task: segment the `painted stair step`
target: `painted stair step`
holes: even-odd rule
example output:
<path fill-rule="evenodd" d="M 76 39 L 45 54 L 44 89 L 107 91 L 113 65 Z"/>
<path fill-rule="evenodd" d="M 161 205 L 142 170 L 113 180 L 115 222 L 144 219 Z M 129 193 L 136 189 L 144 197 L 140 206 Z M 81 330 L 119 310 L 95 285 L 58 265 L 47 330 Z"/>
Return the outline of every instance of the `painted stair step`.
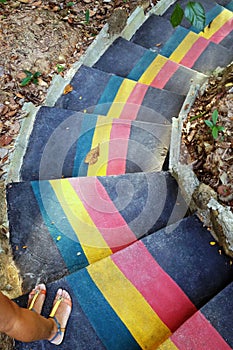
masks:
<path fill-rule="evenodd" d="M 71 82 L 73 89 L 69 94 L 63 95 L 59 98 L 56 104 L 57 107 L 79 111 L 85 110 L 90 113 L 105 115 L 109 117 L 132 120 L 140 120 L 148 122 L 156 122 L 167 119 L 170 123 L 172 117 L 178 114 L 184 100 L 184 96 L 168 91 L 159 89 L 108 73 L 90 67 L 82 66 L 75 75 Z"/>
<path fill-rule="evenodd" d="M 210 74 L 217 66 L 224 67 L 232 61 L 232 50 L 226 48 L 221 45 L 211 42 L 211 38 L 207 39 L 179 25 L 176 29 L 168 30 L 170 36 L 167 40 L 167 36 L 163 34 L 166 30 L 171 25 L 167 19 L 158 16 L 152 15 L 148 19 L 138 30 L 133 37 L 131 41 L 139 45 L 141 45 L 166 57 L 173 61 L 203 73 L 206 74 Z"/>
<path fill-rule="evenodd" d="M 232 315 L 233 305 L 233 282 L 232 282 L 191 317 L 167 340 L 158 348 L 159 350 L 170 349 L 190 349 L 194 350 L 207 349 L 209 350 L 214 349 L 229 350 L 233 349 Z"/>
<path fill-rule="evenodd" d="M 167 124 L 151 123 L 131 120 L 107 118 L 102 116 L 49 107 L 42 107 L 38 112 L 23 161 L 20 174 L 23 181 L 52 179 L 56 179 L 67 177 L 117 175 L 128 173 L 157 171 L 161 171 L 169 148 L 171 126 Z"/>
<path fill-rule="evenodd" d="M 188 207 L 183 200 L 174 178 L 167 172 L 141 173 L 102 177 L 85 177 L 56 180 L 13 183 L 9 185 L 7 190 L 8 214 L 10 225 L 10 238 L 15 261 L 25 279 L 26 288 L 31 288 L 39 277 L 46 282 L 52 281 L 101 259 L 119 250 L 132 243 L 144 235 L 149 234 L 185 216 Z"/>
<path fill-rule="evenodd" d="M 227 9 L 229 12 L 231 4 L 233 1 L 232 0 L 220 1 L 206 0 L 204 1 L 200 1 L 200 2 L 203 7 L 205 11 L 206 21 L 205 23 L 207 27 L 218 15 L 222 12 Z M 186 17 L 184 17 L 181 23 L 182 26 L 187 28 L 187 29 L 191 28 L 190 29 L 195 32 L 198 33 L 202 30 L 198 30 L 195 26 L 194 28 L 189 21 L 184 18 Z M 165 18 L 170 21 L 171 16 L 173 11 L 174 11 L 176 4 L 175 2 L 174 4 L 169 7 L 167 11 L 163 14 L 163 18 Z M 188 4 L 189 0 L 180 0 L 179 5 L 184 9 L 187 4 Z M 223 16 L 218 17 L 219 25 L 220 26 L 225 23 L 222 22 Z"/>
<path fill-rule="evenodd" d="M 82 350 L 93 349 L 123 350 L 140 349 L 155 349 L 214 296 L 232 281 L 232 267 L 227 257 L 218 253 L 219 247 L 210 245 L 212 238 L 210 233 L 195 216 L 192 216 L 157 232 L 108 257 L 90 265 L 48 286 L 48 291 L 44 314 L 48 315 L 57 288 L 61 287 L 70 291 L 73 301 L 73 311 L 68 326 L 63 348 L 69 350 L 78 349 Z M 18 343 L 16 349 L 47 349 L 52 348 L 47 341 L 41 341 L 28 344 Z"/>
<path fill-rule="evenodd" d="M 206 12 L 206 26 L 204 31 L 199 31 L 193 26 L 188 29 L 196 33 L 200 36 L 217 44 L 220 44 L 228 49 L 232 51 L 233 47 L 233 12 L 219 5 L 212 2 L 212 8 Z"/>
<path fill-rule="evenodd" d="M 150 86 L 175 92 L 182 95 L 187 95 L 190 88 L 191 83 L 197 84 L 201 84 L 206 80 L 207 76 L 203 74 L 172 61 L 167 58 L 124 39 L 119 36 L 100 58 L 95 64 L 94 67 L 103 71 L 116 74 L 116 75 L 128 78 Z"/>

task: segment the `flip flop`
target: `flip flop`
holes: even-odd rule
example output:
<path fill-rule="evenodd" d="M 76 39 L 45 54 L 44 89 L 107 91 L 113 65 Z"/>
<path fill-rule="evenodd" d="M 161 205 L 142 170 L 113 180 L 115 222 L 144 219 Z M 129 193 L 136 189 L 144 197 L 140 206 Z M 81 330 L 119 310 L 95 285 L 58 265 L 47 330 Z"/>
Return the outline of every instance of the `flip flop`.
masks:
<path fill-rule="evenodd" d="M 49 318 L 52 318 L 55 322 L 57 326 L 57 330 L 56 334 L 51 338 L 53 339 L 49 339 L 50 343 L 54 344 L 55 345 L 60 345 L 62 342 L 64 338 L 64 335 L 66 328 L 65 328 L 69 318 L 71 312 L 72 306 L 72 301 L 62 296 L 63 291 L 65 291 L 67 293 L 65 290 L 60 289 L 57 291 L 57 295 L 55 299 L 56 300 L 54 304 L 51 312 L 49 316 Z M 63 303 L 67 304 L 70 308 L 69 312 L 66 315 L 64 320 L 64 327 L 61 327 L 61 325 L 55 315 L 61 303 Z M 62 337 L 56 342 L 57 341 L 55 341 L 58 336 Z"/>
<path fill-rule="evenodd" d="M 36 312 L 40 314 L 43 306 L 44 301 L 43 300 L 39 308 L 37 306 L 37 309 L 38 311 L 35 310 L 34 307 L 35 304 L 39 295 L 41 295 L 41 294 L 46 296 L 46 286 L 43 284 L 39 284 L 30 292 L 28 302 L 28 309 L 32 311 Z"/>

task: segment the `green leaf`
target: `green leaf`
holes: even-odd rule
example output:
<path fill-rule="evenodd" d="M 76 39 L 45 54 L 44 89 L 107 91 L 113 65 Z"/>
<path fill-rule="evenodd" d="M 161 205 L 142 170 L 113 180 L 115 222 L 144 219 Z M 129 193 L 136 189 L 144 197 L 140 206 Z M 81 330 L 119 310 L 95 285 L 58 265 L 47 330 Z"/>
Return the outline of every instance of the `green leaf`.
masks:
<path fill-rule="evenodd" d="M 22 86 L 26 86 L 27 85 L 31 82 L 32 76 L 27 75 L 29 76 L 26 77 L 22 80 L 20 85 Z"/>
<path fill-rule="evenodd" d="M 212 114 L 213 125 L 214 124 L 216 124 L 218 119 L 218 111 L 216 108 Z"/>
<path fill-rule="evenodd" d="M 30 71 L 26 70 L 24 70 L 24 72 L 27 76 L 28 77 L 32 77 L 33 75 Z"/>
<path fill-rule="evenodd" d="M 205 17 L 205 11 L 201 3 L 197 2 L 188 2 L 188 4 L 186 5 L 184 13 L 185 13 L 185 16 L 190 22 L 194 27 L 201 31 L 203 31 L 205 27 L 206 18 Z"/>
<path fill-rule="evenodd" d="M 7 1 L 8 0 L 0 0 L 0 4 L 1 3 L 5 4 Z"/>
<path fill-rule="evenodd" d="M 73 2 L 69 2 L 65 5 L 68 7 L 70 7 L 74 6 L 75 3 Z"/>
<path fill-rule="evenodd" d="M 178 4 L 176 4 L 175 8 L 171 16 L 170 21 L 173 27 L 174 27 L 178 26 L 181 22 L 183 18 L 184 14 L 184 12 L 180 5 Z"/>
<path fill-rule="evenodd" d="M 85 19 L 86 23 L 89 23 L 90 19 L 90 13 L 89 8 L 87 11 L 86 9 L 85 15 Z"/>
<path fill-rule="evenodd" d="M 212 129 L 214 126 L 212 122 L 208 120 L 205 120 L 205 124 L 210 128 Z"/>
<path fill-rule="evenodd" d="M 222 126 L 217 126 L 218 130 L 220 131 L 224 131 L 226 129 Z"/>
<path fill-rule="evenodd" d="M 42 75 L 41 74 L 41 73 L 37 71 L 37 73 L 36 71 L 33 75 L 33 78 L 37 78 Z"/>
<path fill-rule="evenodd" d="M 218 131 L 219 131 L 217 126 L 214 126 L 212 129 L 212 135 L 215 140 L 217 139 L 218 135 Z"/>

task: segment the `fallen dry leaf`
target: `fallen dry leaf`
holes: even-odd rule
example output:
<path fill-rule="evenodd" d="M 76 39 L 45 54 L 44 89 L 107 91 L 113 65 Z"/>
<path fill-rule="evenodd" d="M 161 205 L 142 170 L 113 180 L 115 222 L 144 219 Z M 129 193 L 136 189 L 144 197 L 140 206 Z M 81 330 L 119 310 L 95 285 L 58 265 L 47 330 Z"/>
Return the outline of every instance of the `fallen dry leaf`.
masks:
<path fill-rule="evenodd" d="M 84 162 L 90 165 L 91 165 L 95 164 L 98 160 L 98 158 L 100 154 L 100 144 L 98 144 L 98 146 L 90 150 L 86 157 Z"/>
<path fill-rule="evenodd" d="M 4 135 L 0 137 L 0 147 L 6 146 L 10 144 L 13 138 L 11 135 Z"/>
<path fill-rule="evenodd" d="M 73 88 L 71 84 L 67 84 L 69 85 L 66 85 L 63 91 L 63 94 L 67 94 L 71 92 L 72 90 L 73 92 Z"/>

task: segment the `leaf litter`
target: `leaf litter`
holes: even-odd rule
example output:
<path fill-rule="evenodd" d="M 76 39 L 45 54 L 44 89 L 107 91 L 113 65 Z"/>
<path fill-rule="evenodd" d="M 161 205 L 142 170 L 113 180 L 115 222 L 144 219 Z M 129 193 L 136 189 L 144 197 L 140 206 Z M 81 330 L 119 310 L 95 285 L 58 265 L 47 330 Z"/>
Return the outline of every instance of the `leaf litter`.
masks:
<path fill-rule="evenodd" d="M 224 69 L 217 72 L 210 77 L 204 91 L 200 92 L 191 108 L 187 119 L 184 124 L 182 138 L 182 162 L 192 164 L 193 169 L 199 180 L 214 189 L 221 203 L 230 207 L 233 212 L 233 64 L 231 64 Z M 214 137 L 210 127 L 213 122 L 213 115 L 219 130 Z"/>

